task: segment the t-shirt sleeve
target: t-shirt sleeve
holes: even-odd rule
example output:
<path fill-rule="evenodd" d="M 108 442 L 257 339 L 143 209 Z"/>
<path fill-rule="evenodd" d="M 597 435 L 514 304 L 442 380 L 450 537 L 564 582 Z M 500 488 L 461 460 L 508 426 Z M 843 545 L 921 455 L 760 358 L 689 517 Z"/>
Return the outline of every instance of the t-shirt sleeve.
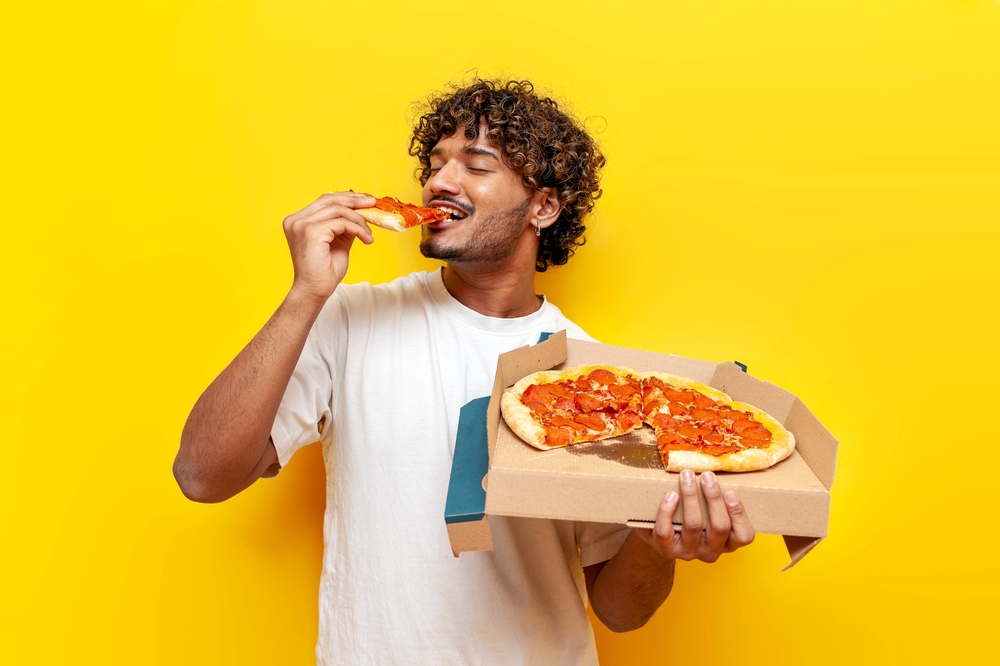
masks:
<path fill-rule="evenodd" d="M 271 430 L 271 436 L 282 469 L 297 450 L 316 441 L 328 442 L 332 435 L 332 413 L 333 395 L 338 375 L 336 358 L 341 347 L 345 318 L 344 303 L 336 292 L 329 300 L 313 325 L 284 394 Z"/>
<path fill-rule="evenodd" d="M 585 567 L 609 560 L 618 552 L 631 530 L 628 526 L 616 524 L 577 522 L 575 526 L 576 538 L 580 553 L 581 566 Z"/>

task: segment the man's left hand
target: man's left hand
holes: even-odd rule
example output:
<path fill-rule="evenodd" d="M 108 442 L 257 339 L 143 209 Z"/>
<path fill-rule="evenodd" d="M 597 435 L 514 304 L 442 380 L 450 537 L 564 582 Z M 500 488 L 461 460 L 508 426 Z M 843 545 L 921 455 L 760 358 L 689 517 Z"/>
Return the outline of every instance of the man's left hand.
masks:
<path fill-rule="evenodd" d="M 668 559 L 699 560 L 710 563 L 716 561 L 721 554 L 734 551 L 754 541 L 755 533 L 737 493 L 730 491 L 723 494 L 713 472 L 701 473 L 700 481 L 707 507 L 707 516 L 703 516 L 698 497 L 695 474 L 689 470 L 683 470 L 680 474 L 679 493 L 671 492 L 664 499 L 659 508 L 653 530 L 636 529 L 632 531 L 663 557 Z M 680 532 L 674 530 L 673 518 L 679 502 L 684 512 Z"/>

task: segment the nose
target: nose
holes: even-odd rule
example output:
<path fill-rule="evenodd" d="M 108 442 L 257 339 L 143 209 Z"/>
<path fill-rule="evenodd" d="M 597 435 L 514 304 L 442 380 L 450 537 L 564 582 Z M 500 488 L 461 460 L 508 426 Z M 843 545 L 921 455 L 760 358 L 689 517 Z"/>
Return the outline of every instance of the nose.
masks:
<path fill-rule="evenodd" d="M 450 161 L 445 163 L 433 173 L 429 177 L 425 187 L 431 196 L 438 195 L 450 195 L 457 196 L 460 192 L 460 187 L 457 180 L 458 172 L 458 165 Z"/>

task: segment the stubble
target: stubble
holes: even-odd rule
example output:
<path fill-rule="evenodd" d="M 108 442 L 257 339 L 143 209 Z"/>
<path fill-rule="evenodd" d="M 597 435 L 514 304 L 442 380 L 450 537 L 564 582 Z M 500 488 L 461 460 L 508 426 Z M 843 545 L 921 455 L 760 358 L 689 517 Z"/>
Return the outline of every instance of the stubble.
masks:
<path fill-rule="evenodd" d="M 531 202 L 530 196 L 523 203 L 495 213 L 481 220 L 472 236 L 461 245 L 453 246 L 443 246 L 434 229 L 424 228 L 420 246 L 421 254 L 428 258 L 460 262 L 478 262 L 491 263 L 503 261 L 513 253 L 523 231 L 523 223 Z"/>

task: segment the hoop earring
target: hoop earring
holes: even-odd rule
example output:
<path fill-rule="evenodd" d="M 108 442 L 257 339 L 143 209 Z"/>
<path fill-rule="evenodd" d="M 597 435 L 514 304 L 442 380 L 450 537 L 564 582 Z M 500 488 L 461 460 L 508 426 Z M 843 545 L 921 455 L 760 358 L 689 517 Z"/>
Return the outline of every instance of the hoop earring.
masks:
<path fill-rule="evenodd" d="M 538 220 L 535 220 L 535 223 L 536 237 L 540 237 L 541 231 L 540 224 Z"/>

